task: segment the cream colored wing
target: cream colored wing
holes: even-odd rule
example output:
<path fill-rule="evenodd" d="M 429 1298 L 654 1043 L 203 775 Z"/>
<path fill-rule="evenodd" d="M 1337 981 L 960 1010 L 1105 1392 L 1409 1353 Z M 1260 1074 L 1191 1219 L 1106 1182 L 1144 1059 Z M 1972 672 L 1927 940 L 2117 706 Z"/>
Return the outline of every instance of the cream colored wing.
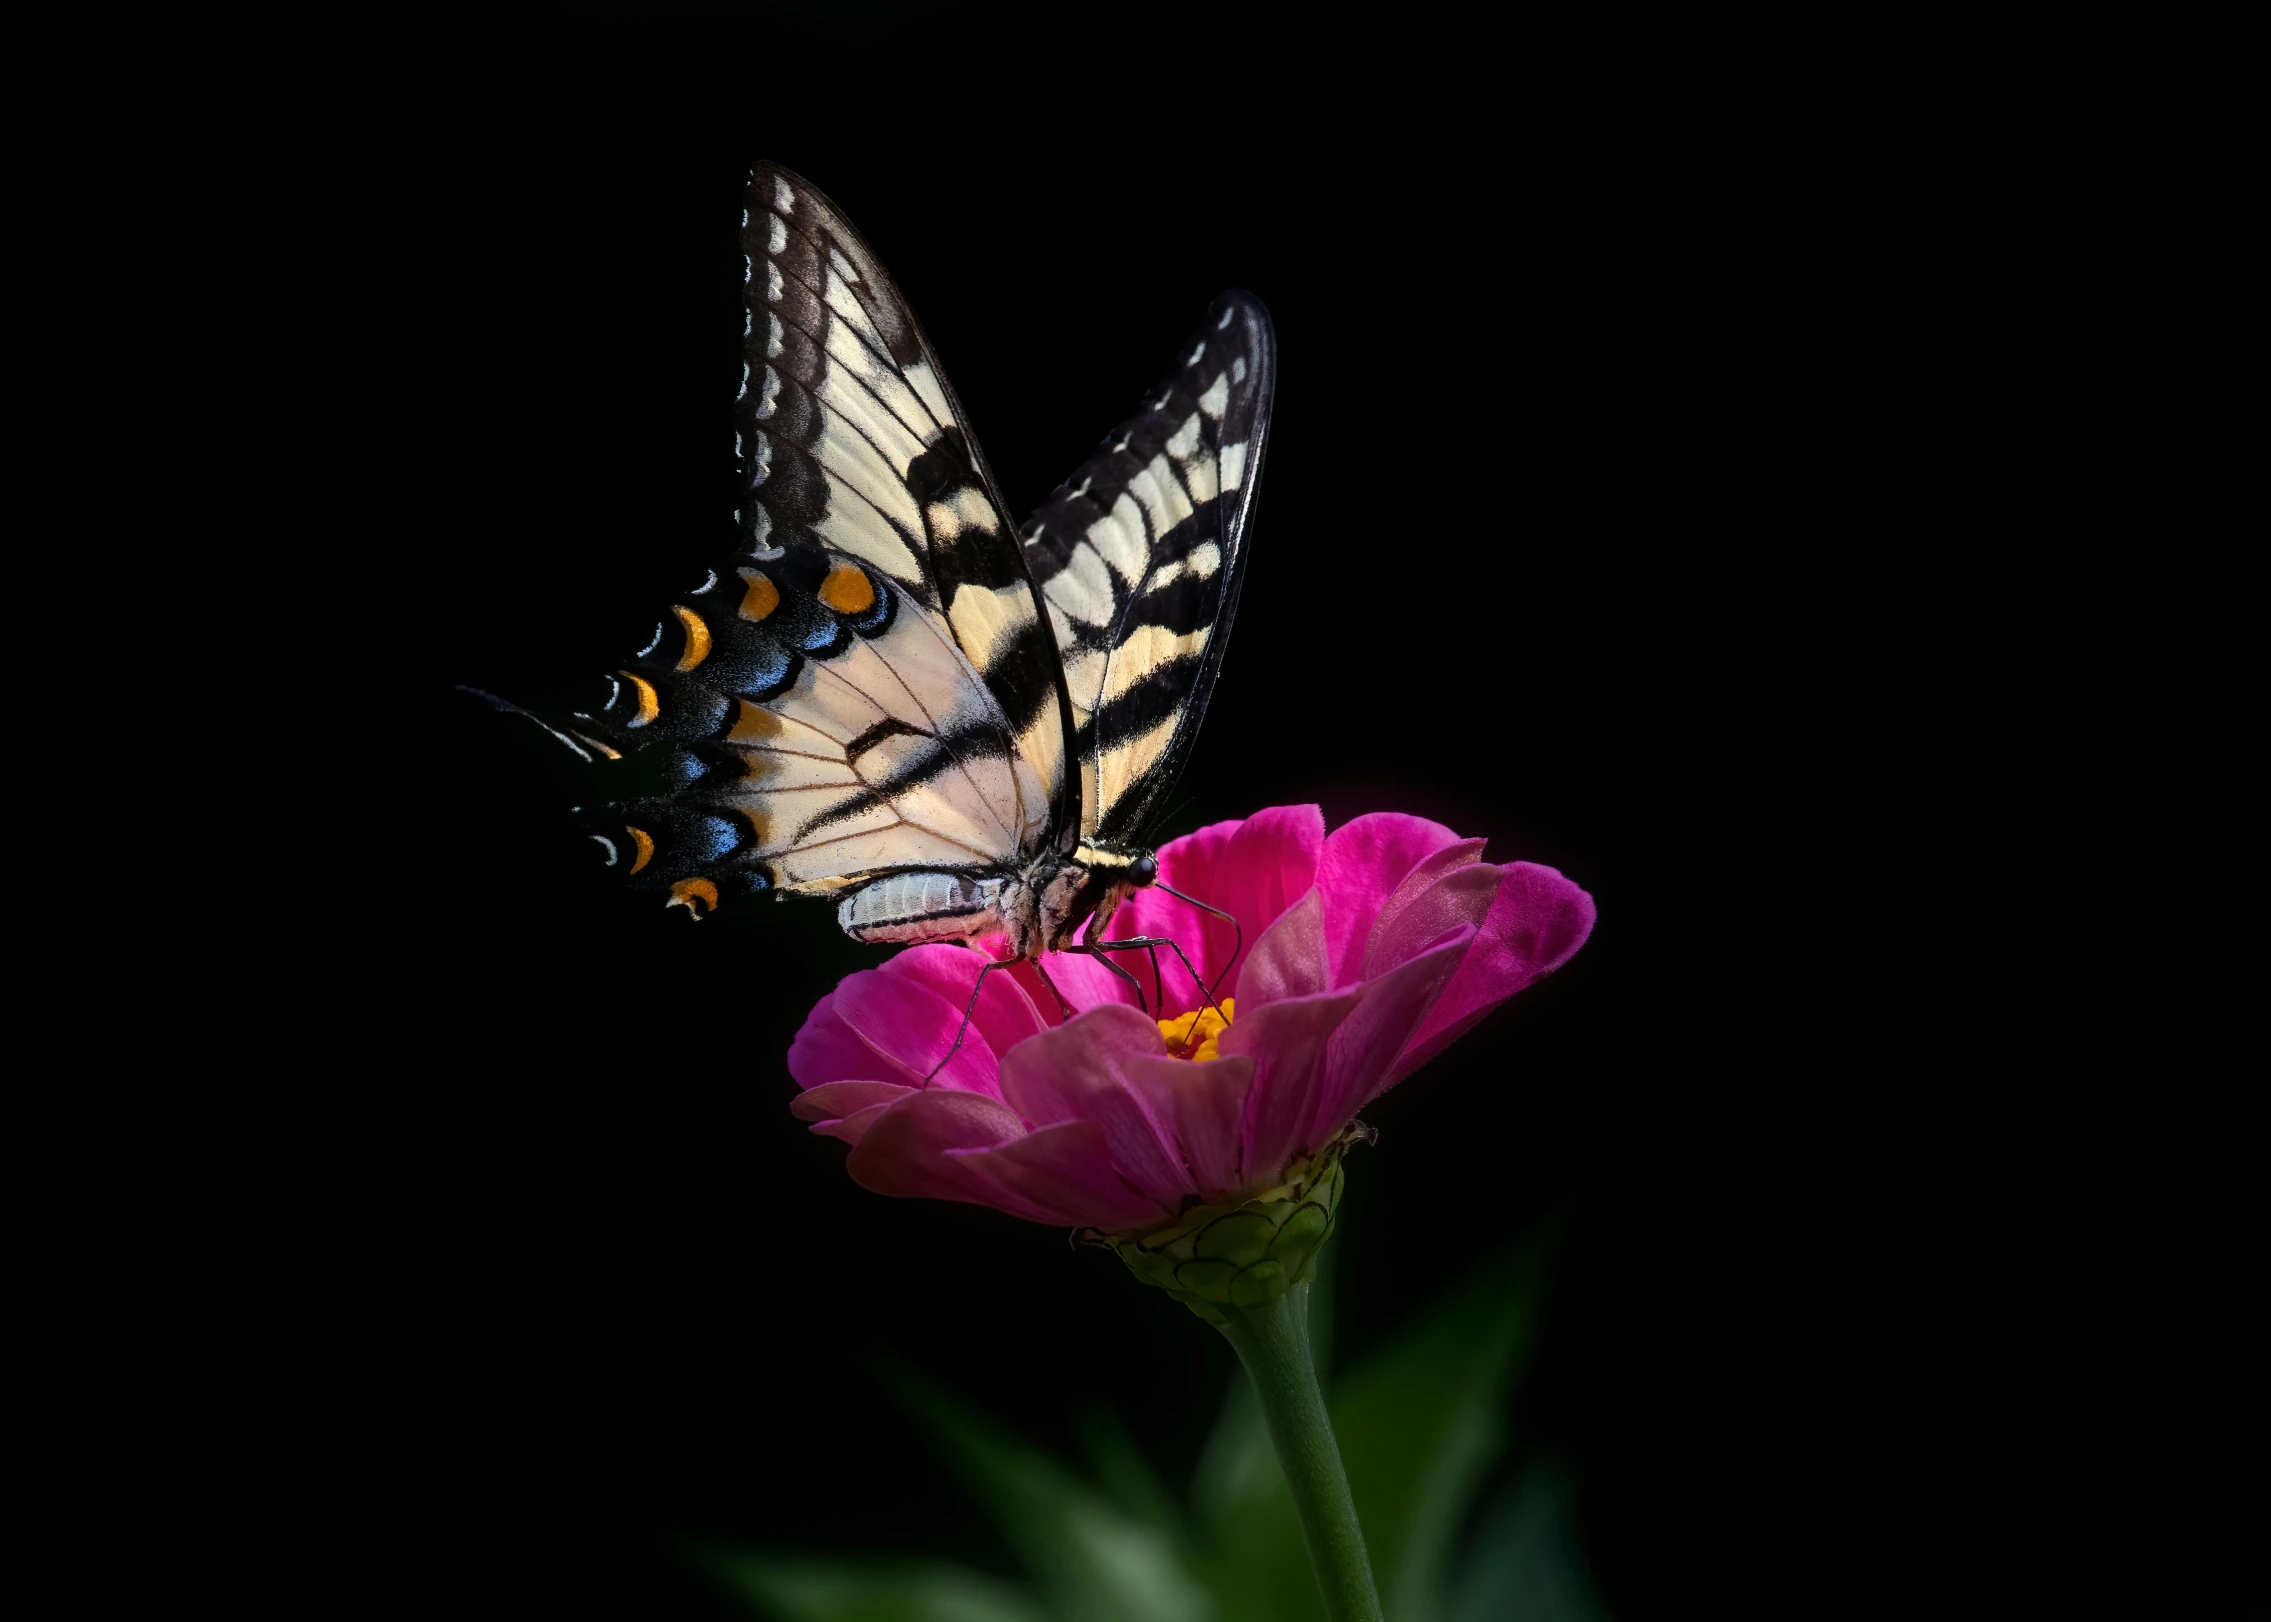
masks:
<path fill-rule="evenodd" d="M 1274 340 L 1267 312 L 1252 295 L 1232 290 L 1217 300 L 1179 355 L 1171 375 L 1031 517 L 1022 530 L 1029 565 L 1041 587 L 1065 669 L 1082 777 L 1082 833 L 1103 841 L 1138 841 L 1158 814 L 1195 739 L 1224 651 L 1246 560 L 1248 523 L 1264 450 L 1274 385 Z"/>

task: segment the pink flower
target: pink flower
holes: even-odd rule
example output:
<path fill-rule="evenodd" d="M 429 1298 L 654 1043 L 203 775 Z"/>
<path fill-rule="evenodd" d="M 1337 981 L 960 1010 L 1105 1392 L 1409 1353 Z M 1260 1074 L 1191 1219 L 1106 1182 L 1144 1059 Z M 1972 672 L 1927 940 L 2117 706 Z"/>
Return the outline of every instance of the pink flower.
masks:
<path fill-rule="evenodd" d="M 1230 1202 L 1278 1183 L 1288 1165 L 1333 1141 L 1363 1108 L 1516 992 L 1569 959 L 1594 924 L 1592 898 L 1555 870 L 1480 862 L 1482 843 L 1408 814 L 1368 814 L 1326 836 L 1320 808 L 1301 805 L 1207 827 L 1158 851 L 1162 881 L 1239 918 L 1247 944 L 1233 962 L 1234 929 L 1156 889 L 1138 891 L 1113 918 L 1110 935 L 1174 937 L 1216 989 L 1232 1023 L 1201 1045 L 1220 1022 L 1207 1011 L 1191 1029 L 1201 999 L 1172 953 L 1160 952 L 1168 1022 L 1147 1017 L 1130 986 L 1090 958 L 1060 953 L 1044 960 L 1049 977 L 1081 1013 L 1065 1021 L 1029 964 L 989 975 L 961 1049 L 925 1088 L 921 1080 L 952 1044 L 985 957 L 959 945 L 921 945 L 846 979 L 817 1005 L 790 1049 L 796 1115 L 851 1144 L 850 1174 L 876 1192 L 982 1203 L 1037 1222 L 1123 1232 L 1151 1228 L 1196 1205 Z M 1138 951 L 1117 956 L 1152 991 L 1151 963 Z"/>

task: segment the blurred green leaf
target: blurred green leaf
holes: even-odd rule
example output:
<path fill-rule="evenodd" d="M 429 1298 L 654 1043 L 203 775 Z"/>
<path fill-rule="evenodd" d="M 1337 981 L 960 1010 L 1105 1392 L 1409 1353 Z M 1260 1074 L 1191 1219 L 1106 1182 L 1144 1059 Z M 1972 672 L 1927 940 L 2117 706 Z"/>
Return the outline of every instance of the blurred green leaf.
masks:
<path fill-rule="evenodd" d="M 1222 1414 L 1203 1451 L 1192 1488 L 1193 1512 L 1203 1539 L 1200 1568 L 1224 1615 L 1236 1622 L 1323 1622 L 1324 1615 L 1292 1500 L 1270 1442 L 1259 1401 L 1243 1370 L 1235 1374 Z"/>
<path fill-rule="evenodd" d="M 953 1566 L 830 1561 L 740 1554 L 713 1557 L 711 1567 L 762 1613 L 786 1622 L 1051 1622 L 1035 1599 L 1014 1587 Z"/>
<path fill-rule="evenodd" d="M 1509 1389 L 1532 1336 L 1542 1269 L 1542 1248 L 1533 1246 L 1486 1268 L 1411 1330 L 1371 1356 L 1335 1389 L 1329 1405 L 1387 1613 L 1401 1622 L 1436 1622 L 1443 1614 L 1449 1556 L 1479 1493 L 1506 1445 L 1505 1413 Z"/>
<path fill-rule="evenodd" d="M 1045 1453 L 1022 1442 L 920 1380 L 903 1382 L 908 1404 L 937 1434 L 948 1460 L 967 1481 L 1021 1562 L 1035 1577 L 1054 1614 L 1071 1622 L 1211 1622 L 1218 1616 L 1209 1595 L 1193 1575 L 1186 1554 L 1167 1531 L 1129 1516 Z"/>
<path fill-rule="evenodd" d="M 1082 1440 L 1102 1490 L 924 1382 L 903 1376 L 901 1390 L 1039 1586 L 1039 1596 L 959 1568 L 731 1557 L 716 1563 L 740 1591 L 785 1622 L 1323 1622 L 1322 1610 L 1295 1513 L 1249 1380 L 1237 1376 L 1201 1458 L 1191 1491 L 1191 1529 L 1124 1426 L 1109 1412 L 1088 1415 Z M 1486 1268 L 1405 1334 L 1377 1350 L 1333 1389 L 1330 1408 L 1388 1613 L 1397 1622 L 1603 1622 L 1604 1613 L 1569 1526 L 1567 1479 L 1544 1467 L 1525 1472 L 1482 1516 L 1454 1589 L 1449 1557 L 1505 1444 L 1506 1395 L 1531 1342 L 1545 1248 L 1536 1245 Z M 1328 1273 L 1310 1294 L 1311 1338 L 1321 1356 L 1330 1336 Z"/>
<path fill-rule="evenodd" d="M 1449 1557 L 1482 1486 L 1506 1445 L 1504 1405 L 1535 1318 L 1542 1252 L 1532 1248 L 1486 1268 L 1407 1333 L 1378 1350 L 1333 1389 L 1329 1406 L 1388 1615 L 1400 1622 L 1438 1622 L 1444 1615 Z M 1249 1622 L 1316 1622 L 1322 1615 L 1297 1521 L 1249 1382 L 1239 1377 L 1201 1459 L 1193 1490 L 1194 1513 L 1206 1542 L 1201 1568 L 1228 1616 Z"/>
<path fill-rule="evenodd" d="M 1104 1409 L 1092 1409 L 1083 1415 L 1081 1425 L 1082 1446 L 1098 1483 L 1108 1500 L 1130 1519 L 1153 1530 L 1180 1549 L 1189 1537 L 1182 1509 L 1115 1412 Z"/>
<path fill-rule="evenodd" d="M 1198 1566 L 1226 1617 L 1239 1622 L 1323 1622 L 1323 1611 L 1293 1503 L 1270 1441 L 1258 1397 L 1243 1370 L 1234 1365 L 1222 1412 L 1202 1451 L 1191 1486 L 1192 1515 L 1202 1541 Z M 1308 1323 L 1312 1349 L 1321 1379 L 1326 1376 L 1332 1339 L 1332 1307 L 1339 1249 L 1327 1243 L 1318 1254 L 1315 1275 L 1308 1291 Z"/>
<path fill-rule="evenodd" d="M 1493 1499 L 1480 1518 L 1470 1554 L 1457 1580 L 1446 1622 L 1607 1622 L 1607 1615 L 1578 1544 L 1571 1515 L 1570 1481 L 1556 1466 L 1544 1463 L 1532 1465 Z"/>

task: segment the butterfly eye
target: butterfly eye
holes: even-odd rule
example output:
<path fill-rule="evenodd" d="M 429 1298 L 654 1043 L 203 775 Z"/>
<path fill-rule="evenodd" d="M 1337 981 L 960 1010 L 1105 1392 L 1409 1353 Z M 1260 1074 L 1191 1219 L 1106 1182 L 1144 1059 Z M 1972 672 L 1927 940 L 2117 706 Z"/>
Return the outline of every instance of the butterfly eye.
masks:
<path fill-rule="evenodd" d="M 1154 856 L 1147 854 L 1139 858 L 1130 865 L 1129 876 L 1133 883 L 1139 887 L 1147 887 L 1155 882 L 1158 876 L 1157 862 Z"/>

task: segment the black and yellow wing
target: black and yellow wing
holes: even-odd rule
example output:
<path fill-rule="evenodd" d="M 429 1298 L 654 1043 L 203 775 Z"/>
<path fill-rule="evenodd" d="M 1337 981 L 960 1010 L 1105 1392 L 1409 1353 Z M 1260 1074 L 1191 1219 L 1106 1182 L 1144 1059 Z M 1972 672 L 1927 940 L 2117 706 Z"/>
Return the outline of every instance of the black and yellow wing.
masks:
<path fill-rule="evenodd" d="M 752 171 L 740 232 L 745 261 L 744 374 L 735 407 L 742 551 L 660 620 L 654 640 L 615 675 L 609 704 L 575 722 L 587 741 L 619 755 L 668 739 L 670 780 L 659 792 L 612 806 L 593 825 L 610 858 L 697 907 L 733 888 L 829 892 L 889 870 L 993 868 L 1078 836 L 1078 775 L 1070 770 L 1072 720 L 1054 641 L 1015 533 L 936 357 L 891 280 L 835 207 L 795 174 L 766 163 Z"/>
<path fill-rule="evenodd" d="M 1159 814 L 1195 739 L 1224 653 L 1247 557 L 1247 533 L 1268 430 L 1274 385 L 1274 336 L 1267 312 L 1253 295 L 1233 290 L 1216 299 L 1162 384 L 1030 518 L 1021 530 L 1029 565 L 1046 601 L 1075 719 L 1083 836 L 1108 842 L 1136 843 Z"/>

